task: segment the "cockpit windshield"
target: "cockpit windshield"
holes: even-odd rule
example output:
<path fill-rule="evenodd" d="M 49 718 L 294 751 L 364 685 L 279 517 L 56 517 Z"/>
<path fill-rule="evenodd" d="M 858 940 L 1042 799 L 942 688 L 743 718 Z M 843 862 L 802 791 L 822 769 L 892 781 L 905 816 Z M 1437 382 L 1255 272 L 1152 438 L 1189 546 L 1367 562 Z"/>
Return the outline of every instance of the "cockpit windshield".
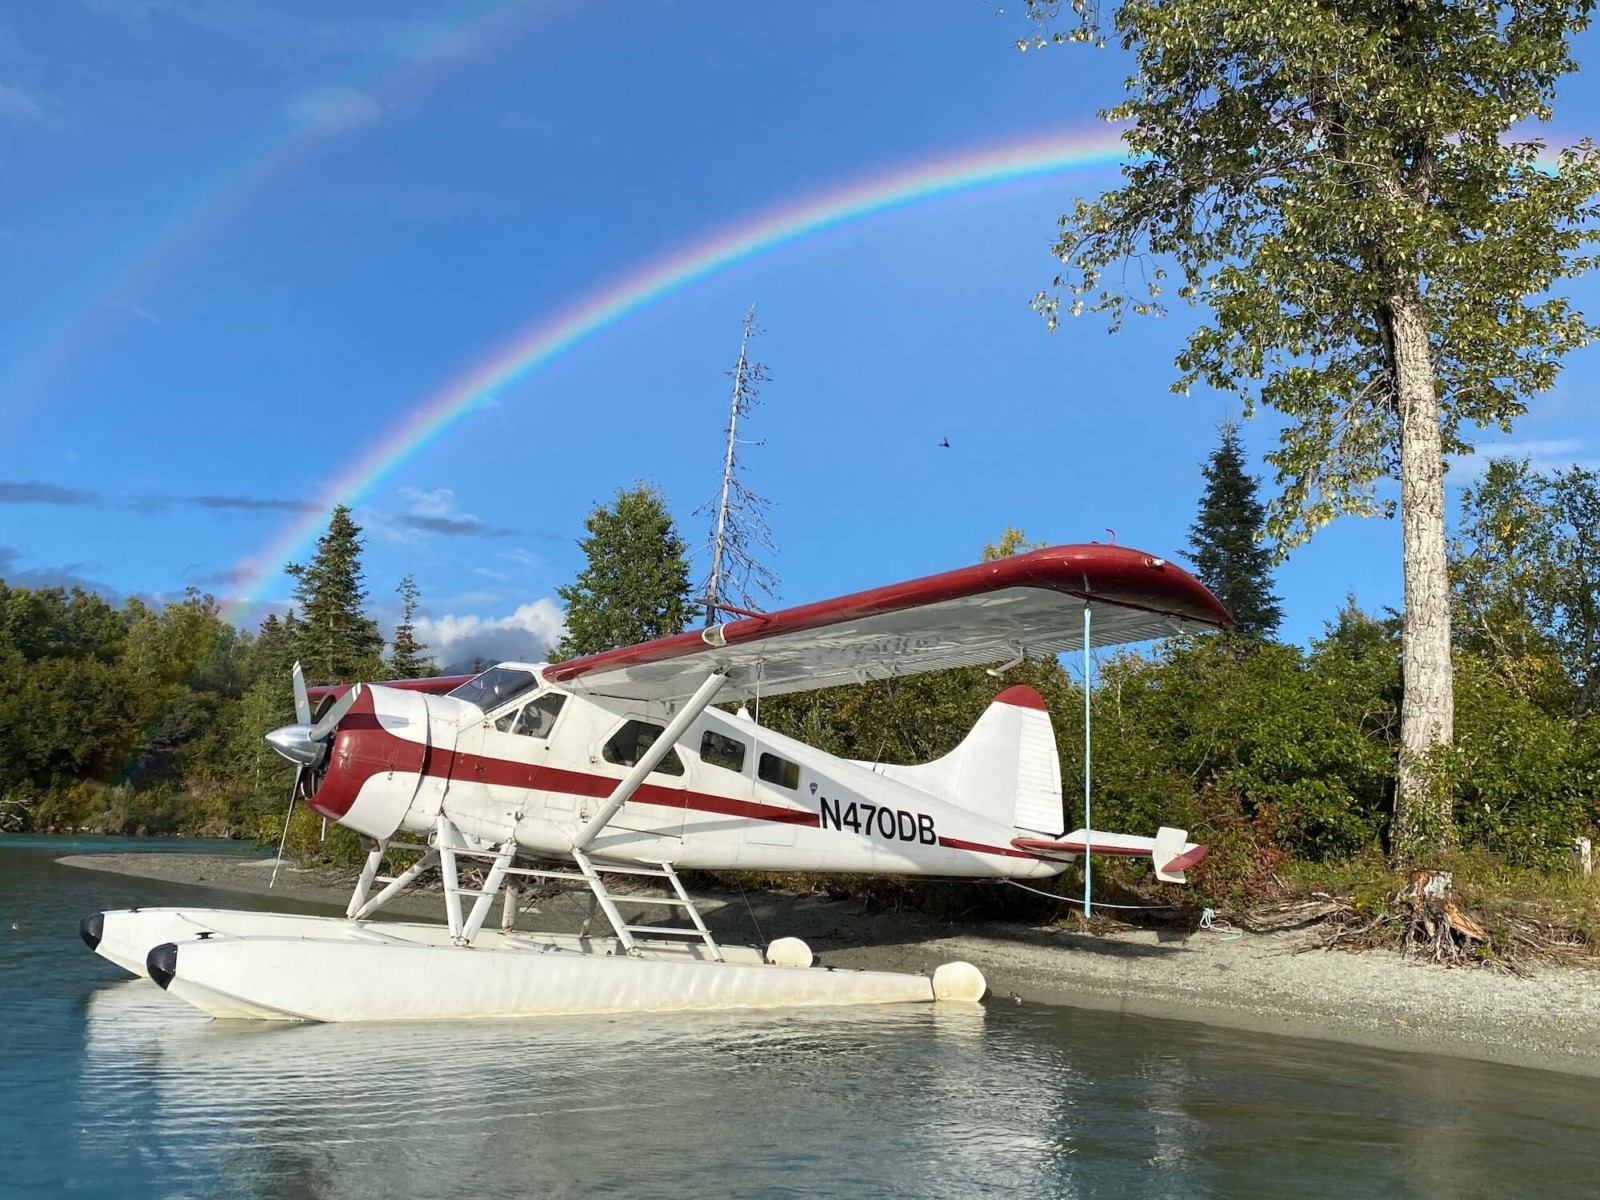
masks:
<path fill-rule="evenodd" d="M 486 712 L 535 687 L 537 682 L 533 673 L 526 670 L 495 666 L 449 692 L 449 696 L 477 706 Z"/>

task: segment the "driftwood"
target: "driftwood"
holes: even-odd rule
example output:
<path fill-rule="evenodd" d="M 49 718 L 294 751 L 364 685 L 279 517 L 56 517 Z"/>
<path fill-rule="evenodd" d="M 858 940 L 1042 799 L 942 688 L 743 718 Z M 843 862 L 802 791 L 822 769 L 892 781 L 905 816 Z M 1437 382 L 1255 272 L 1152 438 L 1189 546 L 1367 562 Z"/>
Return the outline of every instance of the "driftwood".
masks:
<path fill-rule="evenodd" d="M 0 798 L 0 832 L 20 832 L 27 827 L 31 806 L 20 799 L 8 796 Z"/>
<path fill-rule="evenodd" d="M 1486 966 L 1526 977 L 1530 966 L 1540 962 L 1600 966 L 1593 942 L 1582 929 L 1517 912 L 1510 903 L 1495 907 L 1492 934 L 1483 919 L 1467 911 L 1454 895 L 1449 871 L 1414 870 L 1398 890 L 1388 895 L 1377 911 L 1359 909 L 1349 899 L 1322 892 L 1229 915 L 1243 929 L 1260 933 L 1315 926 L 1313 936 L 1293 952 L 1336 948 L 1353 951 L 1398 947 L 1404 955 L 1424 958 L 1446 966 Z"/>
<path fill-rule="evenodd" d="M 1314 893 L 1311 897 L 1262 906 L 1233 918 L 1237 924 L 1252 932 L 1270 932 L 1301 927 L 1331 919 L 1352 910 L 1348 902 L 1324 893 Z"/>

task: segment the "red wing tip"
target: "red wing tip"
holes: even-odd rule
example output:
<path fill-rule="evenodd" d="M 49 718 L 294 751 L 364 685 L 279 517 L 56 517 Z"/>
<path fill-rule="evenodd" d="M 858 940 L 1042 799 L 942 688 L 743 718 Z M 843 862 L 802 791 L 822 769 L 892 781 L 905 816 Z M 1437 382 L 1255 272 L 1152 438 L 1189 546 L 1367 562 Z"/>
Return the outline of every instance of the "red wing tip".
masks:
<path fill-rule="evenodd" d="M 1015 685 L 1004 690 L 995 697 L 992 703 L 1002 704 L 1048 712 L 1047 704 L 1037 690 L 1027 685 Z"/>
<path fill-rule="evenodd" d="M 1209 846 L 1201 844 L 1195 846 L 1171 860 L 1161 868 L 1163 872 L 1172 873 L 1181 873 L 1196 865 L 1206 858 L 1209 853 Z"/>

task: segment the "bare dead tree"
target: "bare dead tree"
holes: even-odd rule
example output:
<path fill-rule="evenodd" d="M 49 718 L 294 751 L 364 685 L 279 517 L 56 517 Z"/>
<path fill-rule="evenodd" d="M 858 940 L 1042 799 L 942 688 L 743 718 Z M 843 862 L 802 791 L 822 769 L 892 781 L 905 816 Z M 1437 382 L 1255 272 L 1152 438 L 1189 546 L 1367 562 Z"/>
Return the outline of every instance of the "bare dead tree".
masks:
<path fill-rule="evenodd" d="M 744 469 L 738 455 L 738 446 L 762 445 L 763 441 L 742 440 L 737 436 L 741 419 L 748 418 L 758 403 L 760 385 L 771 380 L 764 365 L 749 357 L 749 343 L 760 334 L 753 305 L 745 318 L 738 359 L 729 376 L 733 379 L 721 483 L 717 493 L 695 513 L 710 516 L 710 566 L 704 590 L 707 626 L 721 622 L 724 608 L 730 604 L 759 611 L 762 599 L 775 599 L 778 578 L 759 556 L 760 552 L 776 554 L 767 515 L 772 503 L 749 488 L 742 479 Z"/>

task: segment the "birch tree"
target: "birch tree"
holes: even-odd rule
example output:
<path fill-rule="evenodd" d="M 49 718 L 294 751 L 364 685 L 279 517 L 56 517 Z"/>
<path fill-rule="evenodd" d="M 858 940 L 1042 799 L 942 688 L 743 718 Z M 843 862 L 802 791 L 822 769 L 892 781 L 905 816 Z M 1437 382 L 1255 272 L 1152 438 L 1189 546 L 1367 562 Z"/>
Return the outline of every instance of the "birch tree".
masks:
<path fill-rule="evenodd" d="M 1101 115 L 1122 124 L 1130 158 L 1121 187 L 1075 205 L 1060 221 L 1056 286 L 1036 299 L 1053 328 L 1060 312 L 1099 314 L 1116 330 L 1128 315 L 1162 313 L 1169 271 L 1178 296 L 1206 314 L 1177 356 L 1176 391 L 1200 384 L 1276 410 L 1286 422 L 1271 462 L 1280 488 L 1267 530 L 1285 551 L 1340 514 L 1398 514 L 1403 531 L 1404 695 L 1392 855 L 1401 864 L 1424 858 L 1452 842 L 1451 799 L 1428 766 L 1432 750 L 1452 740 L 1453 692 L 1444 502 L 1445 455 L 1466 451 L 1473 427 L 1509 430 L 1533 396 L 1552 385 L 1564 355 L 1591 340 L 1596 329 L 1556 289 L 1593 263 L 1600 161 L 1587 139 L 1545 163 L 1536 123 L 1550 120 L 1557 81 L 1577 68 L 1568 41 L 1587 26 L 1593 0 L 1122 0 L 1104 21 L 1090 0 L 1026 0 L 1038 32 L 1024 46 L 1112 37 L 1134 58 L 1124 99 Z"/>

